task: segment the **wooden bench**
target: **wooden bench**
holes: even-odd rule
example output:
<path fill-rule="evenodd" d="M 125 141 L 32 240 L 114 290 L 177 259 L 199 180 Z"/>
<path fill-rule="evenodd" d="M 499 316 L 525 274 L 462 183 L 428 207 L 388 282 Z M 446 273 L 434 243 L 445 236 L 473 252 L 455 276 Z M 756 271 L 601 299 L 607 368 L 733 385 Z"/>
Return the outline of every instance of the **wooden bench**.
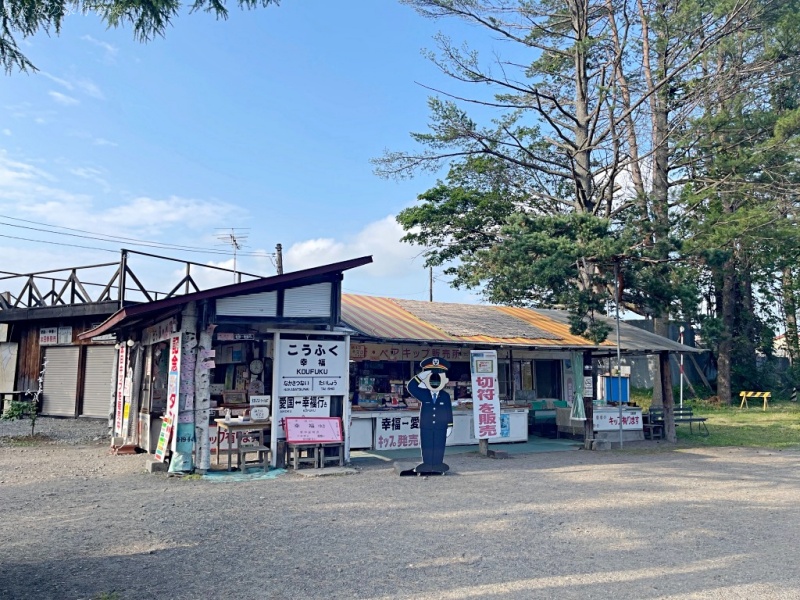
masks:
<path fill-rule="evenodd" d="M 748 398 L 752 398 L 763 399 L 763 411 L 767 411 L 768 400 L 771 396 L 771 392 L 740 391 L 741 403 L 739 408 L 749 408 L 748 403 Z"/>
<path fill-rule="evenodd" d="M 646 439 L 664 439 L 664 410 L 651 408 L 647 413 L 643 413 L 643 431 Z"/>
<path fill-rule="evenodd" d="M 675 406 L 674 411 L 674 421 L 676 425 L 683 423 L 688 423 L 690 426 L 690 433 L 693 434 L 693 424 L 698 424 L 698 433 L 708 437 L 709 433 L 710 433 L 705 422 L 708 418 L 704 417 L 698 417 L 694 416 L 692 408 L 686 407 L 680 408 Z"/>

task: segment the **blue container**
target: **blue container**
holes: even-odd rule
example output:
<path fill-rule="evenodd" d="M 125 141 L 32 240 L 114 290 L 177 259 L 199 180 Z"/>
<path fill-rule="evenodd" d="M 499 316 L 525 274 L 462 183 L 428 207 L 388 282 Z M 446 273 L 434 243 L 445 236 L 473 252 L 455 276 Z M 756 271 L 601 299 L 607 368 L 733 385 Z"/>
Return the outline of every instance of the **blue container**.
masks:
<path fill-rule="evenodd" d="M 621 402 L 625 403 L 629 402 L 630 393 L 629 386 L 629 377 L 605 376 L 605 397 L 607 402 Z"/>

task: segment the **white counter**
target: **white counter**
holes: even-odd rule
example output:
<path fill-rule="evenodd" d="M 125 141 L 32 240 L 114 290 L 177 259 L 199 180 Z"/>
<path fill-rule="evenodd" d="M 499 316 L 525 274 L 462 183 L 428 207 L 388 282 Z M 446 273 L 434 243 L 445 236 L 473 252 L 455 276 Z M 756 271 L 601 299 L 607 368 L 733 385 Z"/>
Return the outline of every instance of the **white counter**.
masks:
<path fill-rule="evenodd" d="M 402 410 L 381 410 L 365 411 L 355 410 L 351 412 L 350 445 L 351 449 L 372 449 L 387 450 L 419 447 L 418 409 L 404 409 Z M 492 444 L 528 441 L 528 408 L 502 408 L 501 413 L 501 435 L 489 439 Z M 473 415 L 472 411 L 454 409 L 453 414 L 454 421 L 452 434 L 447 440 L 447 446 L 462 445 L 478 445 L 478 440 L 474 437 Z"/>

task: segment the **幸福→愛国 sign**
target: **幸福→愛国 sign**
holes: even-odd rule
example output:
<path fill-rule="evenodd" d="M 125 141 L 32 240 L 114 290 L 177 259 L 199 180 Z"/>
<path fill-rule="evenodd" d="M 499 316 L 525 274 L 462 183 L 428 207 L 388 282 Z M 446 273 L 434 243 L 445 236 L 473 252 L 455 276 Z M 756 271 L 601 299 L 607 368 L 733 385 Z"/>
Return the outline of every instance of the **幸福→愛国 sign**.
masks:
<path fill-rule="evenodd" d="M 280 396 L 325 395 L 341 395 L 345 393 L 348 374 L 348 359 L 345 342 L 341 340 L 310 339 L 308 340 L 281 340 L 279 347 Z"/>

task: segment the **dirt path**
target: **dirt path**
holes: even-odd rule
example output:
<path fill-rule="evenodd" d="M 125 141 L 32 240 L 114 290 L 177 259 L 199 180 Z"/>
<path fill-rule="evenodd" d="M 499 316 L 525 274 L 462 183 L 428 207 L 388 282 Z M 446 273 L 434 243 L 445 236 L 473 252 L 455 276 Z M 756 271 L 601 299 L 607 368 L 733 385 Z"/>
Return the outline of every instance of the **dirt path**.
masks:
<path fill-rule="evenodd" d="M 523 455 L 499 462 L 465 454 L 448 459 L 455 473 L 442 478 L 399 478 L 388 464 L 369 466 L 356 475 L 307 479 L 291 473 L 266 482 L 214 483 L 144 474 L 142 456 L 109 456 L 105 447 L 47 446 L 0 449 L 0 536 L 0 598 L 6 599 L 145 598 L 327 599 L 602 598 L 644 598 L 795 599 L 800 597 L 800 572 L 795 555 L 800 535 L 800 454 L 736 449 L 582 452 Z"/>

